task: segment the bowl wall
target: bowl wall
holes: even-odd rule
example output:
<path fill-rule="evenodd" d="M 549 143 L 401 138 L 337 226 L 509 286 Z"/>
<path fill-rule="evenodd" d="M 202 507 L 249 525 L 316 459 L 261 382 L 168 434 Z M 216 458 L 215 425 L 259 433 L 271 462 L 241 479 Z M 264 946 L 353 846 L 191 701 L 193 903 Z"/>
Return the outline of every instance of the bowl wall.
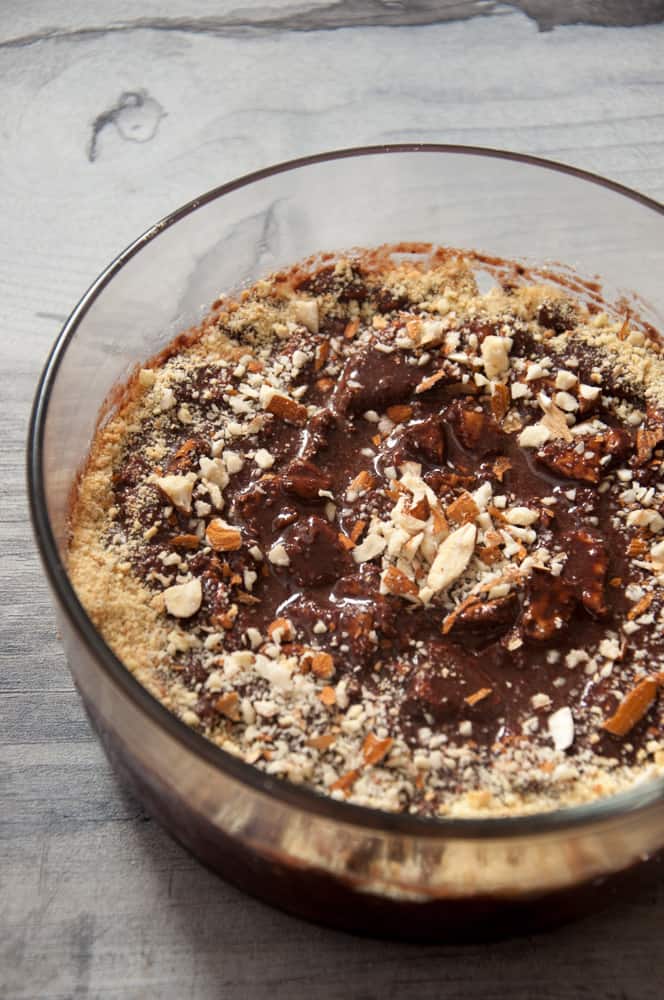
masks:
<path fill-rule="evenodd" d="M 434 937 L 510 930 L 521 920 L 529 928 L 567 916 L 596 893 L 588 890 L 664 847 L 664 791 L 660 781 L 594 806 L 531 819 L 436 822 L 389 816 L 327 800 L 264 776 L 209 744 L 162 709 L 119 664 L 94 629 L 72 591 L 64 568 L 69 492 L 90 448 L 101 402 L 126 379 L 136 364 L 159 351 L 178 333 L 200 321 L 216 297 L 315 252 L 412 240 L 479 250 L 498 257 L 543 263 L 563 261 L 584 276 L 600 275 L 607 299 L 637 291 L 642 318 L 664 329 L 664 215 L 653 203 L 576 173 L 520 158 L 443 147 L 361 151 L 310 160 L 265 172 L 212 192 L 155 227 L 124 253 L 94 285 L 69 319 L 44 374 L 34 411 L 30 448 L 31 497 L 37 537 L 55 595 L 72 674 L 110 755 L 164 825 L 208 864 L 270 901 L 317 919 L 371 932 Z"/>

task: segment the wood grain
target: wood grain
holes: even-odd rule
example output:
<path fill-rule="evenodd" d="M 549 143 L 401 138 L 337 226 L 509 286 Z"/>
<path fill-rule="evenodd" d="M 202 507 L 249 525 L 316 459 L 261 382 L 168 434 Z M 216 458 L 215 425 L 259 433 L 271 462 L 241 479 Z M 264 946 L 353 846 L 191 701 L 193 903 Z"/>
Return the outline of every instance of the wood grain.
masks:
<path fill-rule="evenodd" d="M 552 5 L 525 4 L 533 17 L 501 4 L 414 3 L 407 18 L 401 4 L 309 2 L 225 4 L 206 0 L 110 0 L 105 2 L 5 2 L 0 26 L 2 226 L 0 230 L 0 284 L 4 320 L 0 348 L 0 402 L 4 430 L 0 466 L 0 996 L 13 1000 L 71 998 L 341 998 L 454 997 L 620 1000 L 655 1000 L 661 996 L 664 883 L 656 879 L 630 904 L 550 935 L 479 947 L 415 947 L 354 938 L 302 924 L 243 896 L 208 873 L 158 829 L 119 787 L 86 721 L 64 662 L 42 573 L 32 544 L 23 481 L 25 427 L 38 372 L 63 319 L 97 272 L 141 230 L 177 205 L 214 185 L 259 166 L 324 148 L 409 139 L 497 145 L 550 156 L 595 170 L 661 199 L 664 192 L 664 31 L 661 4 L 642 4 L 642 27 L 559 26 L 539 32 Z M 638 4 L 566 4 L 557 21 L 595 20 L 604 6 L 613 24 L 639 23 Z M 118 23 L 146 22 L 118 32 Z M 167 30 L 147 21 L 169 20 Z"/>

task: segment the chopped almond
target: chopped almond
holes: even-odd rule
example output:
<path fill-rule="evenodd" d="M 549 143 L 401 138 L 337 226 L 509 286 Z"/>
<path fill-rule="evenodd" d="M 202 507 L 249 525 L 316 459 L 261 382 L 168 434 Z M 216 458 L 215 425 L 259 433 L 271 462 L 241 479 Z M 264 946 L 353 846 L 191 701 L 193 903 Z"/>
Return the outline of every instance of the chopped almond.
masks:
<path fill-rule="evenodd" d="M 371 613 L 365 612 L 354 612 L 349 618 L 346 627 L 346 631 L 351 638 L 357 638 L 363 634 L 368 634 L 373 623 L 373 617 Z"/>
<path fill-rule="evenodd" d="M 510 392 L 507 386 L 502 383 L 495 383 L 493 393 L 490 400 L 491 410 L 496 420 L 500 422 L 506 414 L 509 409 L 510 403 Z"/>
<path fill-rule="evenodd" d="M 350 534 L 350 537 L 354 543 L 356 543 L 364 530 L 366 526 L 366 521 L 362 520 L 358 520 L 353 527 Z"/>
<path fill-rule="evenodd" d="M 181 534 L 172 537 L 169 541 L 170 545 L 193 550 L 199 548 L 200 540 L 198 536 L 194 534 Z"/>
<path fill-rule="evenodd" d="M 280 642 L 289 642 L 293 640 L 294 636 L 294 630 L 291 620 L 281 617 L 274 620 L 268 625 L 267 630 L 268 635 L 273 639 L 277 633 Z"/>
<path fill-rule="evenodd" d="M 414 319 L 406 322 L 406 330 L 408 337 L 412 340 L 416 340 L 421 332 L 422 324 L 419 319 Z"/>
<path fill-rule="evenodd" d="M 466 609 L 480 603 L 480 598 L 476 595 L 469 595 L 451 612 L 447 615 L 443 621 L 441 629 L 443 634 L 448 634 L 451 630 L 458 619 Z"/>
<path fill-rule="evenodd" d="M 554 438 L 560 438 L 569 442 L 573 440 L 573 436 L 567 423 L 566 415 L 553 401 L 549 400 L 544 404 L 542 404 L 545 411 L 540 423 L 549 431 Z"/>
<path fill-rule="evenodd" d="M 472 707 L 492 694 L 492 689 L 487 687 L 479 689 L 469 696 L 465 697 L 464 701 Z"/>
<path fill-rule="evenodd" d="M 642 464 L 646 462 L 651 458 L 653 450 L 664 438 L 664 427 L 654 429 L 649 429 L 641 428 L 636 432 L 637 454 L 638 464 Z"/>
<path fill-rule="evenodd" d="M 617 336 L 619 340 L 626 340 L 630 333 L 629 326 L 629 318 L 625 318 L 621 327 L 618 332 Z"/>
<path fill-rule="evenodd" d="M 367 735 L 363 743 L 362 749 L 365 766 L 374 765 L 383 760 L 390 750 L 393 744 L 393 738 L 380 739 L 370 732 Z"/>
<path fill-rule="evenodd" d="M 653 600 L 653 594 L 645 594 L 630 610 L 627 614 L 627 618 L 630 620 L 634 620 L 647 611 Z"/>
<path fill-rule="evenodd" d="M 215 519 L 207 526 L 206 537 L 208 542 L 215 551 L 235 551 L 241 548 L 242 544 L 242 536 L 240 530 L 224 525 L 219 519 Z"/>
<path fill-rule="evenodd" d="M 202 601 L 202 588 L 200 579 L 194 578 L 184 583 L 171 586 L 165 589 L 162 594 L 166 611 L 173 616 L 181 618 L 189 618 L 200 609 Z"/>
<path fill-rule="evenodd" d="M 361 774 L 358 770 L 354 769 L 339 777 L 334 783 L 329 786 L 329 791 L 335 791 L 339 790 L 348 793 Z"/>
<path fill-rule="evenodd" d="M 506 523 L 506 518 L 504 512 L 493 504 L 489 504 L 487 509 L 492 518 L 497 521 Z"/>
<path fill-rule="evenodd" d="M 386 412 L 389 419 L 395 423 L 401 423 L 409 419 L 413 414 L 413 408 L 407 404 L 397 404 L 387 408 Z"/>
<path fill-rule="evenodd" d="M 410 499 L 412 496 L 411 492 L 398 480 L 392 480 L 390 487 L 386 491 L 386 495 L 396 503 L 399 499 L 401 495 L 406 496 Z"/>
<path fill-rule="evenodd" d="M 490 566 L 501 559 L 502 555 L 501 549 L 497 546 L 485 546 L 477 550 L 477 554 L 480 560 L 486 565 Z"/>
<path fill-rule="evenodd" d="M 355 547 L 355 543 L 351 537 L 340 531 L 337 536 L 339 541 L 343 548 L 347 550 L 351 550 Z"/>
<path fill-rule="evenodd" d="M 623 738 L 645 715 L 653 703 L 657 694 L 658 685 L 656 680 L 651 677 L 645 677 L 637 683 L 635 687 L 623 698 L 613 715 L 603 723 L 603 728 L 612 735 Z"/>
<path fill-rule="evenodd" d="M 461 525 L 473 522 L 480 512 L 479 508 L 469 493 L 463 492 L 458 498 L 448 505 L 445 512 L 450 521 Z"/>
<path fill-rule="evenodd" d="M 328 653 L 321 651 L 309 651 L 303 658 L 313 673 L 318 677 L 325 679 L 332 677 L 335 671 L 333 657 Z"/>
<path fill-rule="evenodd" d="M 443 371 L 439 371 L 423 379 L 417 386 L 415 390 L 415 394 L 421 394 L 427 391 L 438 383 L 443 377 L 444 379 L 446 373 Z"/>
<path fill-rule="evenodd" d="M 247 605 L 256 605 L 261 603 L 259 598 L 253 595 L 246 592 L 239 592 L 236 596 L 237 602 Z"/>
<path fill-rule="evenodd" d="M 174 455 L 174 459 L 178 459 L 183 457 L 196 448 L 196 441 L 193 439 L 187 439 L 180 446 L 177 450 Z"/>
<path fill-rule="evenodd" d="M 426 496 L 422 496 L 419 501 L 411 506 L 408 506 L 404 509 L 406 514 L 419 520 L 425 521 L 428 519 L 430 512 L 430 507 L 429 502 Z"/>
<path fill-rule="evenodd" d="M 323 687 L 318 697 L 325 706 L 330 707 L 336 704 L 336 694 L 334 688 L 328 685 L 328 686 Z"/>
<path fill-rule="evenodd" d="M 427 586 L 435 593 L 445 590 L 464 572 L 473 554 L 477 532 L 475 525 L 471 524 L 464 524 L 448 535 L 440 545 L 427 577 Z"/>
<path fill-rule="evenodd" d="M 193 486 L 196 480 L 196 476 L 192 471 L 184 475 L 174 474 L 156 478 L 155 484 L 173 505 L 181 511 L 188 514 L 191 512 L 191 506 Z"/>
<path fill-rule="evenodd" d="M 336 739 L 335 735 L 331 733 L 328 733 L 306 739 L 305 744 L 307 746 L 322 751 L 326 750 L 334 743 Z"/>
<path fill-rule="evenodd" d="M 326 340 L 319 344 L 316 350 L 314 365 L 314 369 L 317 373 L 323 368 L 329 356 L 330 350 L 330 343 Z"/>
<path fill-rule="evenodd" d="M 499 546 L 503 543 L 503 537 L 499 531 L 493 530 L 489 530 L 484 532 L 484 540 L 486 545 L 494 547 Z"/>
<path fill-rule="evenodd" d="M 442 511 L 438 505 L 434 505 L 431 509 L 431 516 L 432 514 L 434 533 L 439 534 L 448 530 L 448 523 Z"/>
<path fill-rule="evenodd" d="M 358 492 L 364 492 L 372 488 L 374 484 L 374 479 L 367 470 L 362 470 L 349 485 L 348 489 Z"/>
<path fill-rule="evenodd" d="M 494 577 L 483 583 L 479 589 L 481 593 L 487 593 L 497 586 L 504 583 L 515 584 L 522 580 L 524 574 L 520 570 L 510 567 L 503 573 L 498 576 Z"/>
<path fill-rule="evenodd" d="M 509 370 L 509 351 L 512 345 L 511 338 L 488 335 L 483 340 L 481 346 L 481 354 L 484 365 L 486 377 L 491 380 L 496 379 L 504 375 Z"/>
<path fill-rule="evenodd" d="M 229 630 L 233 628 L 234 622 L 237 615 L 237 607 L 234 612 L 231 608 L 228 612 L 219 613 L 211 616 L 211 623 L 216 626 L 223 628 L 225 630 Z"/>
<path fill-rule="evenodd" d="M 512 468 L 512 462 L 507 458 L 501 455 L 494 463 L 493 468 L 494 474 L 499 481 L 502 482 L 505 474 L 508 470 Z"/>
<path fill-rule="evenodd" d="M 632 557 L 642 557 L 648 552 L 649 548 L 645 538 L 642 534 L 636 534 L 630 541 L 627 548 L 627 554 Z"/>
<path fill-rule="evenodd" d="M 275 392 L 271 396 L 266 405 L 266 409 L 280 419 L 297 426 L 303 426 L 307 420 L 307 407 L 288 397 Z"/>
<path fill-rule="evenodd" d="M 359 320 L 352 320 L 347 323 L 344 331 L 344 335 L 345 339 L 350 340 L 354 338 L 357 333 L 359 329 Z"/>
<path fill-rule="evenodd" d="M 179 447 L 168 464 L 168 471 L 171 473 L 183 473 L 191 469 L 192 462 L 194 457 L 192 453 L 196 451 L 197 443 L 194 439 L 187 439 Z"/>
<path fill-rule="evenodd" d="M 394 566 L 389 566 L 384 572 L 382 576 L 382 583 L 386 590 L 390 593 L 397 596 L 411 596 L 416 597 L 418 594 L 418 587 L 400 570 Z"/>
<path fill-rule="evenodd" d="M 326 377 L 324 378 L 319 378 L 316 382 L 316 387 L 322 392 L 327 392 L 333 387 L 334 383 L 333 379 Z"/>
<path fill-rule="evenodd" d="M 215 700 L 214 705 L 215 709 L 232 721 L 239 721 L 241 717 L 239 706 L 239 697 L 237 693 L 233 691 L 220 696 Z"/>

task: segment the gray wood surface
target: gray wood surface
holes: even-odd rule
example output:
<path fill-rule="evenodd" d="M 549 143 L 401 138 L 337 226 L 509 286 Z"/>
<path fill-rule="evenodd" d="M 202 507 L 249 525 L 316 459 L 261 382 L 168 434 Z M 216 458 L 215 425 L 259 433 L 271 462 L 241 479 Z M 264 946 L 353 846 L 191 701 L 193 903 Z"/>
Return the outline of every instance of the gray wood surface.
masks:
<path fill-rule="evenodd" d="M 0 996 L 4 998 L 267 998 L 316 997 L 365 1000 L 454 997 L 622 1000 L 662 998 L 664 883 L 654 882 L 628 905 L 552 934 L 481 947 L 417 947 L 357 939 L 303 924 L 245 897 L 208 873 L 167 837 L 118 785 L 86 721 L 67 671 L 29 527 L 23 481 L 25 425 L 38 372 L 63 319 L 94 276 L 118 250 L 155 219 L 203 190 L 254 168 L 320 149 L 402 139 L 496 145 L 549 156 L 606 174 L 661 199 L 664 195 L 664 17 L 663 3 L 520 3 L 348 0 L 221 2 L 217 0 L 3 0 L 0 11 L 0 202 L 0 287 L 3 328 L 0 340 L 0 400 L 3 428 L 0 469 Z"/>

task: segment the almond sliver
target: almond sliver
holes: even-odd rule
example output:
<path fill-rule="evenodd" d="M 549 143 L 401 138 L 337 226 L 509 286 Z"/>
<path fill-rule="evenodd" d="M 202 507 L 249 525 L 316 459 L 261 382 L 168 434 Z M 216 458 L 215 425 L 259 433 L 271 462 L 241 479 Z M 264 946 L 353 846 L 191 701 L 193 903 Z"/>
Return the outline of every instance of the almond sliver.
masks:
<path fill-rule="evenodd" d="M 476 540 L 477 532 L 475 525 L 469 523 L 462 526 L 451 533 L 441 544 L 428 574 L 427 584 L 435 593 L 447 588 L 464 572 L 473 554 Z"/>
<path fill-rule="evenodd" d="M 623 698 L 612 716 L 603 723 L 603 728 L 612 735 L 619 737 L 623 737 L 642 719 L 653 703 L 657 694 L 658 685 L 657 680 L 651 677 L 645 677 Z"/>

